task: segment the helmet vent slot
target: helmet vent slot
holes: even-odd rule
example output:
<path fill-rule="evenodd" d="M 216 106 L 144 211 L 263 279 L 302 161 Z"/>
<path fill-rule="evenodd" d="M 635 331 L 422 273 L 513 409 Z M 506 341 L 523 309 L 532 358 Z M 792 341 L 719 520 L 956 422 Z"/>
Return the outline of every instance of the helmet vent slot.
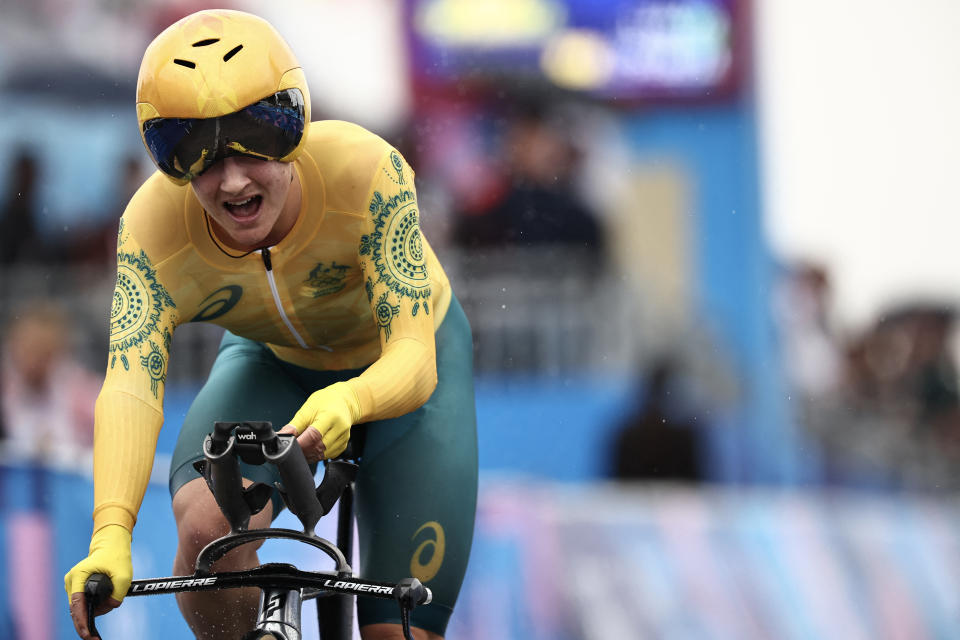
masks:
<path fill-rule="evenodd" d="M 180 59 L 175 59 L 172 61 L 176 64 L 192 69 L 196 68 L 196 64 L 191 61 Z"/>
<path fill-rule="evenodd" d="M 211 38 L 207 39 L 201 40 L 192 44 L 193 47 L 201 47 L 211 45 L 219 42 L 219 38 Z"/>
<path fill-rule="evenodd" d="M 244 46 L 241 44 L 232 49 L 223 56 L 224 62 L 228 61 L 238 53 Z"/>

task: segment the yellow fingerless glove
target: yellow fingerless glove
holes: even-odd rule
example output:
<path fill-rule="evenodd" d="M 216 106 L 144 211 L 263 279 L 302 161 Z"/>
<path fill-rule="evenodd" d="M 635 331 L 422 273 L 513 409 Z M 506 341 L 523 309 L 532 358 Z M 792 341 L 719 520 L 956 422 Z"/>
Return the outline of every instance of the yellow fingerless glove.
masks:
<path fill-rule="evenodd" d="M 91 539 L 88 557 L 76 564 L 65 576 L 65 586 L 69 601 L 71 594 L 84 591 L 85 584 L 90 575 L 96 573 L 106 574 L 111 579 L 113 586 L 112 598 L 118 601 L 122 601 L 128 590 L 132 580 L 131 533 L 124 527 L 117 525 L 107 525 L 95 532 Z"/>
<path fill-rule="evenodd" d="M 343 452 L 349 440 L 351 427 L 360 415 L 359 401 L 353 389 L 345 382 L 338 382 L 312 394 L 290 422 L 296 429 L 298 435 L 309 427 L 319 430 L 324 446 L 324 459 L 331 459 Z"/>

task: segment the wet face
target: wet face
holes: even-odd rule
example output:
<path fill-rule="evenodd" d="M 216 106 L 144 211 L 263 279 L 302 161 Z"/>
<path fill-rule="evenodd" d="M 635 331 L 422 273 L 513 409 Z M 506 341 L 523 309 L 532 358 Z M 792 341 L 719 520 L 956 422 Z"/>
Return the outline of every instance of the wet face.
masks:
<path fill-rule="evenodd" d="M 234 155 L 216 163 L 190 183 L 196 196 L 209 217 L 218 239 L 233 249 L 247 251 L 276 244 L 291 230 L 299 213 L 301 196 L 300 185 L 292 164 Z"/>

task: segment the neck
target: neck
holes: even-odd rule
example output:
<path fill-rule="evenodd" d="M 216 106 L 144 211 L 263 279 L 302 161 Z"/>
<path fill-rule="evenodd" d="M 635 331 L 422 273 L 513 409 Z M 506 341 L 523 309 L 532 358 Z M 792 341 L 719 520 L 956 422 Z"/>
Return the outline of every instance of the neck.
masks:
<path fill-rule="evenodd" d="M 273 246 L 280 242 L 293 228 L 298 218 L 302 203 L 302 187 L 295 167 L 290 162 L 291 182 L 283 208 L 273 228 L 264 240 L 262 246 Z"/>

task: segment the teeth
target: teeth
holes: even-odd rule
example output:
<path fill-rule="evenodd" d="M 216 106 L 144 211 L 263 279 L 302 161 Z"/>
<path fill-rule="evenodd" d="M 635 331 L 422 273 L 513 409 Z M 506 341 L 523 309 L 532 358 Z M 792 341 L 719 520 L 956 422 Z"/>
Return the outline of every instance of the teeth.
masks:
<path fill-rule="evenodd" d="M 251 197 L 239 202 L 228 202 L 227 204 L 231 206 L 237 207 L 245 205 L 251 202 L 251 201 L 255 198 Z"/>

